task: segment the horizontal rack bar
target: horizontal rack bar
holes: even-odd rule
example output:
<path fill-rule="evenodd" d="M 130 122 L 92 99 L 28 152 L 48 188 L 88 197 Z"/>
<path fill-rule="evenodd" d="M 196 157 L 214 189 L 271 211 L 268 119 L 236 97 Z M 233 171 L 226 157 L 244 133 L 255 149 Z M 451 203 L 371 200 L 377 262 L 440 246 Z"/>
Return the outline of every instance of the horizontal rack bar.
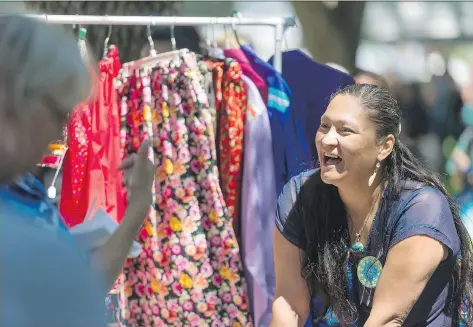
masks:
<path fill-rule="evenodd" d="M 104 25 L 139 25 L 162 26 L 183 26 L 206 25 L 232 25 L 275 26 L 281 25 L 287 27 L 292 27 L 295 23 L 293 18 L 273 17 L 261 17 L 257 18 L 245 17 L 190 17 L 168 16 L 119 16 L 79 15 L 44 15 L 32 14 L 27 16 L 46 20 L 51 23 L 58 24 Z"/>

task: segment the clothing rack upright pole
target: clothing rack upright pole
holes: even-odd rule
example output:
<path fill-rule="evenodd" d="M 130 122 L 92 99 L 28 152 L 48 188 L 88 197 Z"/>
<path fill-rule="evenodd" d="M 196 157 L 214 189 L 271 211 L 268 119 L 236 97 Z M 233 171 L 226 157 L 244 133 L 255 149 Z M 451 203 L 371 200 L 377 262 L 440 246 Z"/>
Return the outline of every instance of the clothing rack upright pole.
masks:
<path fill-rule="evenodd" d="M 282 42 L 284 34 L 286 28 L 294 26 L 295 22 L 293 18 L 271 17 L 252 18 L 250 17 L 195 17 L 163 16 L 115 16 L 83 15 L 27 15 L 31 17 L 42 19 L 54 24 L 101 25 L 128 25 L 161 26 L 185 26 L 208 25 L 232 25 L 273 26 L 275 29 L 275 43 L 274 66 L 275 70 L 282 73 Z"/>

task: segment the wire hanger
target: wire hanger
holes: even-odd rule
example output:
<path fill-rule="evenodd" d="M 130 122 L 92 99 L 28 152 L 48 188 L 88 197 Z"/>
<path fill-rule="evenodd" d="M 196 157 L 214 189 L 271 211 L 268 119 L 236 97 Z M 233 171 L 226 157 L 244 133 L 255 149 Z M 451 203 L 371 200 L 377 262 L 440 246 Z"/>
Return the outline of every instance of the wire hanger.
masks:
<path fill-rule="evenodd" d="M 149 54 L 151 57 L 155 57 L 157 55 L 157 51 L 156 51 L 153 39 L 151 33 L 151 26 L 149 25 L 147 25 L 147 37 L 149 44 L 150 47 Z"/>
<path fill-rule="evenodd" d="M 233 33 L 235 39 L 239 47 L 241 47 L 241 44 L 238 33 L 236 29 L 236 25 L 233 21 L 231 25 L 231 26 Z M 233 12 L 233 17 L 240 18 L 238 19 L 242 18 L 242 14 L 235 10 Z"/>
<path fill-rule="evenodd" d="M 212 46 L 211 44 L 209 55 L 214 58 L 222 60 L 226 58 L 225 57 L 222 49 L 218 47 L 215 30 L 217 18 L 213 18 L 211 25 L 212 27 Z"/>
<path fill-rule="evenodd" d="M 211 45 L 212 47 L 211 41 L 209 35 L 210 34 L 209 31 L 210 28 L 209 25 L 207 25 L 205 31 L 206 29 L 205 36 L 205 40 L 206 50 L 207 54 L 209 54 L 211 50 Z"/>
<path fill-rule="evenodd" d="M 186 54 L 190 50 L 186 49 L 175 50 L 163 53 L 157 54 L 154 46 L 154 42 L 151 36 L 151 28 L 149 24 L 147 30 L 148 34 L 148 40 L 150 47 L 150 56 L 146 57 L 133 61 L 124 64 L 123 69 L 125 73 L 129 73 L 137 69 L 142 68 L 146 66 L 151 66 L 155 65 L 158 61 L 168 61 L 176 58 L 180 58 L 180 56 Z M 172 25 L 171 39 L 171 43 L 174 43 L 175 43 L 174 33 Z M 175 44 L 174 44 L 172 48 L 176 48 Z M 172 41 L 174 38 L 174 42 Z"/>
<path fill-rule="evenodd" d="M 216 18 L 213 18 L 211 25 L 212 27 L 212 46 L 215 50 L 218 47 L 216 39 L 216 30 L 215 32 L 216 24 Z"/>
<path fill-rule="evenodd" d="M 224 25 L 224 31 L 225 45 L 225 49 L 229 49 L 231 47 L 230 45 L 230 41 L 227 29 L 227 25 Z"/>
<path fill-rule="evenodd" d="M 109 25 L 108 32 L 107 36 L 104 42 L 103 54 L 102 58 L 105 59 L 107 57 L 108 49 L 108 44 L 111 36 L 112 30 L 112 25 Z"/>
<path fill-rule="evenodd" d="M 176 61 L 177 61 L 178 65 L 180 65 L 180 62 L 181 56 L 183 53 L 182 51 L 178 51 L 177 49 L 177 45 L 175 35 L 175 23 L 173 23 L 170 27 L 171 44 L 172 48 L 172 53 L 174 53 Z M 176 20 L 174 16 L 174 21 Z M 185 49 L 184 51 L 186 51 Z"/>
<path fill-rule="evenodd" d="M 171 25 L 170 30 L 171 39 L 172 51 L 176 51 L 176 40 L 174 31 L 175 29 L 174 25 L 175 24 Z"/>
<path fill-rule="evenodd" d="M 77 40 L 79 40 L 79 35 L 81 27 L 81 24 L 77 24 L 76 23 L 72 24 L 72 34 L 77 33 Z M 78 15 L 79 14 L 74 15 L 77 17 Z M 76 33 L 76 29 L 77 27 L 77 31 Z"/>

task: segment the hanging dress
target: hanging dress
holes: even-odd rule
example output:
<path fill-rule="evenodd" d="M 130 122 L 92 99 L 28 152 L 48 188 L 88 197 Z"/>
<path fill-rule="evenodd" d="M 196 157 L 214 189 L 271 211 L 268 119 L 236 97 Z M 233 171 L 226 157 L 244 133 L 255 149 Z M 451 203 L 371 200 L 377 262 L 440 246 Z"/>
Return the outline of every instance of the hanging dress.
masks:
<path fill-rule="evenodd" d="M 123 192 L 122 173 L 118 170 L 121 160 L 121 149 L 119 133 L 120 117 L 113 81 L 120 67 L 117 48 L 112 46 L 108 57 L 99 62 L 99 74 L 95 84 L 94 95 L 93 99 L 76 107 L 72 113 L 70 121 L 67 127 L 68 141 L 68 149 L 64 160 L 63 177 L 60 204 L 60 211 L 68 227 L 72 227 L 83 222 L 89 207 L 101 208 L 113 218 L 118 221 L 124 216 L 125 202 Z"/>
<path fill-rule="evenodd" d="M 71 114 L 69 122 L 67 126 L 68 144 L 68 148 L 64 160 L 60 202 L 59 206 L 60 212 L 67 226 L 70 228 L 82 222 L 86 214 L 88 207 L 89 182 L 87 169 L 89 160 L 89 144 L 91 137 L 91 115 L 89 103 L 83 103 L 75 108 Z"/>
<path fill-rule="evenodd" d="M 236 61 L 232 59 L 228 59 L 223 62 L 210 62 L 208 63 L 214 74 L 215 101 L 217 110 L 217 132 L 218 162 L 220 177 L 220 184 L 225 202 L 237 236 L 240 235 L 240 212 L 242 172 L 244 131 L 245 119 L 247 107 L 247 103 L 246 86 L 242 79 L 242 70 L 240 64 Z"/>
<path fill-rule="evenodd" d="M 221 191 L 216 160 L 215 137 L 210 115 L 207 96 L 203 90 L 203 78 L 197 66 L 195 54 L 190 54 L 182 57 L 179 64 L 161 63 L 149 77 L 137 74 L 125 79 L 119 91 L 122 100 L 123 128 L 122 133 L 127 136 L 126 149 L 132 152 L 136 150 L 141 140 L 149 130 L 147 124 L 152 120 L 153 132 L 153 143 L 157 168 L 155 188 L 156 192 L 155 210 L 148 219 L 139 237 L 144 250 L 138 258 L 128 260 L 124 270 L 124 284 L 122 288 L 124 315 L 128 325 L 133 327 L 162 326 L 253 326 L 249 313 L 246 287 L 238 245 Z"/>

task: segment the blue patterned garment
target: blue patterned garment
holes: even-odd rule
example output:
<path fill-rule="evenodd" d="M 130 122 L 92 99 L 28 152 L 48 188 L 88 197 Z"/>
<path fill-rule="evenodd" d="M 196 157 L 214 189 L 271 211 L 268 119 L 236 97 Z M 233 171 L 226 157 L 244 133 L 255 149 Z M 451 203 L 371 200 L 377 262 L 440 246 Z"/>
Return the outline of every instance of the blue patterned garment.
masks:
<path fill-rule="evenodd" d="M 15 182 L 9 185 L 0 186 L 0 214 L 4 215 L 8 214 L 13 216 L 17 219 L 25 219 L 32 222 L 36 225 L 41 227 L 46 231 L 57 234 L 60 237 L 67 239 L 67 241 L 75 243 L 75 241 L 69 232 L 56 207 L 50 200 L 47 195 L 45 188 L 37 178 L 31 174 L 26 174 Z"/>
<path fill-rule="evenodd" d="M 305 327 L 341 327 L 341 324 L 330 307 L 324 314 L 325 308 L 323 302 L 318 299 L 319 298 L 313 297 L 311 303 L 311 313 L 309 317 L 306 322 Z M 317 317 L 322 317 L 321 319 L 315 320 Z M 314 320 L 317 322 L 313 322 Z"/>
<path fill-rule="evenodd" d="M 272 139 L 273 141 L 273 154 L 275 169 L 276 187 L 277 195 L 281 192 L 284 185 L 290 178 L 299 174 L 310 166 L 312 162 L 310 155 L 309 148 L 305 141 L 301 123 L 294 115 L 292 108 L 292 92 L 282 75 L 276 71 L 272 65 L 264 61 L 248 46 L 242 44 L 241 49 L 243 51 L 255 72 L 265 79 L 268 86 L 268 99 L 267 108 L 270 121 Z"/>
<path fill-rule="evenodd" d="M 341 89 L 347 86 L 355 83 L 353 77 L 329 66 L 316 62 L 306 54 L 298 49 L 286 51 L 282 53 L 282 75 L 292 92 L 291 107 L 291 114 L 294 126 L 297 124 L 298 131 L 304 132 L 300 136 L 308 147 L 308 151 L 311 160 L 307 162 L 301 162 L 302 170 L 310 169 L 318 159 L 314 139 L 319 126 L 321 117 L 329 104 L 332 94 Z M 271 57 L 267 63 L 273 64 L 274 57 Z"/>

